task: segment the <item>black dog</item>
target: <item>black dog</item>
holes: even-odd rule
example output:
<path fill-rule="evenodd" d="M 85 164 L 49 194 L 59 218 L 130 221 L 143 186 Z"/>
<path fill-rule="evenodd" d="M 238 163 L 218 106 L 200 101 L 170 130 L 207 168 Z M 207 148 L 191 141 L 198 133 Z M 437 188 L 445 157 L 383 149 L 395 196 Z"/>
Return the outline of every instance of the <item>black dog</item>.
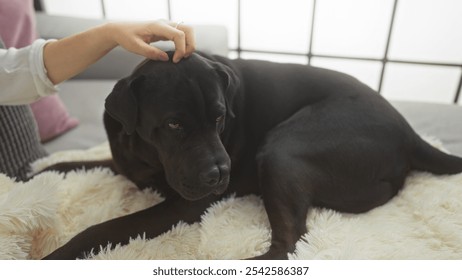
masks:
<path fill-rule="evenodd" d="M 324 207 L 346 212 L 357 213 L 364 212 L 385 203 L 399 192 L 410 169 L 428 171 L 437 174 L 452 174 L 462 172 L 462 159 L 443 153 L 424 142 L 389 103 L 371 89 L 350 76 L 329 70 L 305 66 L 246 60 L 230 60 L 222 57 L 195 54 L 177 64 L 163 62 L 145 61 L 128 77 L 119 81 L 107 99 L 104 120 L 114 161 L 86 163 L 65 163 L 50 168 L 65 171 L 81 166 L 89 167 L 104 165 L 129 178 L 141 188 L 154 186 L 167 198 L 164 202 L 142 211 L 90 227 L 51 254 L 45 259 L 70 259 L 81 257 L 92 249 L 97 252 L 100 245 L 128 243 L 129 239 L 143 233 L 152 238 L 164 233 L 181 220 L 190 223 L 196 222 L 210 204 L 232 193 L 239 195 L 257 194 L 262 196 L 272 231 L 272 242 L 268 252 L 256 258 L 273 259 L 286 259 L 288 252 L 293 252 L 297 241 L 306 231 L 306 217 L 310 207 Z"/>

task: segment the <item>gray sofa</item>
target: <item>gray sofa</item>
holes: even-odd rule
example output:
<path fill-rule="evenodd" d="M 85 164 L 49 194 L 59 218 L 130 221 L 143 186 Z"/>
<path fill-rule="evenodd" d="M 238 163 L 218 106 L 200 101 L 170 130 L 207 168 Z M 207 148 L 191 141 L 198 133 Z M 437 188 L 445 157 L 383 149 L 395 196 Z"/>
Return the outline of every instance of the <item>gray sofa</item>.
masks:
<path fill-rule="evenodd" d="M 45 148 L 50 152 L 73 149 L 82 149 L 91 147 L 107 140 L 102 123 L 102 115 L 104 108 L 104 100 L 117 80 L 129 74 L 132 70 L 143 58 L 118 48 L 74 79 L 63 83 L 59 86 L 61 90 L 60 95 L 67 106 L 71 115 L 79 119 L 81 125 L 62 136 L 46 144 Z M 441 140 L 450 152 L 462 156 L 462 106 L 411 102 L 391 102 L 395 107 L 403 114 L 414 128 L 421 134 L 435 137 Z M 103 23 L 103 20 L 86 19 L 47 15 L 39 12 L 37 18 L 38 29 L 41 37 L 46 38 L 60 38 L 89 28 Z M 198 50 L 226 56 L 228 52 L 227 32 L 225 28 L 220 26 L 195 26 Z M 172 48 L 171 44 L 161 43 L 157 45 L 165 49 Z"/>

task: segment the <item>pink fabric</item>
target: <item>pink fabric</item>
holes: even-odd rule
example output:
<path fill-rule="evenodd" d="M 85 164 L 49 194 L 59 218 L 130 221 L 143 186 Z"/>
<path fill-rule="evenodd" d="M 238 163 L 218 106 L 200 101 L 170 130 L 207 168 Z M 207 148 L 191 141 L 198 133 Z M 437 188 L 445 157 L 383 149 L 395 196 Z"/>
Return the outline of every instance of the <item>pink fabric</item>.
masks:
<path fill-rule="evenodd" d="M 30 45 L 37 37 L 35 15 L 33 4 L 33 0 L 0 0 L 0 36 L 4 43 L 6 48 L 13 47 L 19 48 Z M 30 105 L 38 126 L 39 132 L 42 142 L 50 140 L 62 134 L 78 125 L 78 120 L 69 116 L 67 109 L 58 96 L 48 96 Z"/>
<path fill-rule="evenodd" d="M 58 95 L 53 95 L 41 99 L 30 105 L 36 120 L 39 126 L 39 132 L 42 142 L 45 142 L 57 137 L 71 129 L 75 127 L 79 124 L 78 120 L 70 117 L 65 106 L 61 100 Z"/>
<path fill-rule="evenodd" d="M 19 48 L 30 45 L 37 37 L 36 30 L 36 25 L 34 17 L 33 0 L 0 0 L 0 34 L 6 48 L 14 47 Z"/>

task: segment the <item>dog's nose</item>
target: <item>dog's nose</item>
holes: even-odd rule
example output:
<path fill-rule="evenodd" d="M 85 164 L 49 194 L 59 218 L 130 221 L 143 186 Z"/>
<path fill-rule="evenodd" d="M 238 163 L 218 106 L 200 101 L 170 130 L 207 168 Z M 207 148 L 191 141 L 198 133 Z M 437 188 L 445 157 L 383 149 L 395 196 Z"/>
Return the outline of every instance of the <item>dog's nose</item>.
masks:
<path fill-rule="evenodd" d="M 200 179 L 202 183 L 208 186 L 214 186 L 218 184 L 220 180 L 220 171 L 218 167 L 219 166 L 214 166 L 214 167 L 208 170 L 201 173 L 200 175 Z"/>
<path fill-rule="evenodd" d="M 206 185 L 212 187 L 217 185 L 221 183 L 222 179 L 227 177 L 228 175 L 229 177 L 229 168 L 225 165 L 215 165 L 215 166 L 208 170 L 203 172 L 199 175 L 200 177 L 201 182 Z"/>

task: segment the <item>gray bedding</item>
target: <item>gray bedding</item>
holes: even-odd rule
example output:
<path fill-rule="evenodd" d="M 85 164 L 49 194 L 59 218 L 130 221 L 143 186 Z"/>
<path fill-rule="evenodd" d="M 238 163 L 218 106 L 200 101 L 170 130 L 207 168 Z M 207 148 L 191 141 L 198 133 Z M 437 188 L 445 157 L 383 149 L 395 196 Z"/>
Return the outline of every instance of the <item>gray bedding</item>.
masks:
<path fill-rule="evenodd" d="M 442 141 L 445 147 L 450 153 L 462 156 L 462 106 L 455 105 L 437 104 L 430 103 L 408 102 L 403 101 L 399 102 L 392 102 L 396 109 L 401 112 L 415 130 L 421 135 L 435 137 Z"/>

